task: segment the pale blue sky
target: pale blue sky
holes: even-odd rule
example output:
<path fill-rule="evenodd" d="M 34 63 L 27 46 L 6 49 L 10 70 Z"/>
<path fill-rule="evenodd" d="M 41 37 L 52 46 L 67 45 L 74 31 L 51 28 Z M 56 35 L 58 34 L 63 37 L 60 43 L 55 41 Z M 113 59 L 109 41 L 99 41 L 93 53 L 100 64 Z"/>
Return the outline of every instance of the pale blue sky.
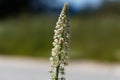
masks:
<path fill-rule="evenodd" d="M 66 2 L 67 2 L 73 7 L 77 9 L 84 9 L 84 8 L 89 6 L 89 7 L 93 8 L 97 8 L 101 6 L 104 0 L 57 0 L 58 3 L 62 5 L 63 4 Z"/>
<path fill-rule="evenodd" d="M 104 0 L 30 0 L 32 1 L 31 5 L 32 3 L 32 8 L 37 10 L 38 8 L 38 11 L 40 7 L 44 8 L 46 10 L 56 9 L 60 9 L 66 1 L 67 3 L 68 1 L 70 8 L 70 10 L 77 11 L 75 12 L 80 12 L 82 10 L 86 9 L 86 6 L 88 8 L 89 7 L 91 9 L 95 10 L 101 7 L 101 6 L 104 2 Z"/>

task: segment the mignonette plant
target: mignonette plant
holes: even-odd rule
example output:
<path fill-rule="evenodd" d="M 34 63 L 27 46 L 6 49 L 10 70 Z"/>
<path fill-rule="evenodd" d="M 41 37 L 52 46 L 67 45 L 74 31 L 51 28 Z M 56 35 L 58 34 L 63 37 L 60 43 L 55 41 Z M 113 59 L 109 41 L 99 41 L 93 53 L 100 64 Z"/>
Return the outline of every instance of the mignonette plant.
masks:
<path fill-rule="evenodd" d="M 50 80 L 65 80 L 65 66 L 68 65 L 68 57 L 69 47 L 71 34 L 70 30 L 71 31 L 70 27 L 69 18 L 68 4 L 66 3 L 65 3 L 60 15 L 60 16 L 57 23 L 56 24 L 55 30 L 54 31 L 54 35 L 53 39 L 54 39 L 53 43 L 53 47 L 54 47 L 52 50 L 52 56 L 50 58 L 50 63 L 51 67 L 50 71 L 49 71 L 51 75 Z"/>

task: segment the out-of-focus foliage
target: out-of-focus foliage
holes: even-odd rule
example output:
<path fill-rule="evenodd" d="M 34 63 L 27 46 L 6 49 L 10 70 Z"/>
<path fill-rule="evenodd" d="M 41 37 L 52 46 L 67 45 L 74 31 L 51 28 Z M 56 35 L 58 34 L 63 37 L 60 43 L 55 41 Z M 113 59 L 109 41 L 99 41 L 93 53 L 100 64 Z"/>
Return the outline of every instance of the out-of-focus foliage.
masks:
<path fill-rule="evenodd" d="M 103 5 L 99 11 L 103 12 L 101 13 L 113 14 L 113 13 L 116 14 L 120 14 L 120 2 L 116 2 L 108 4 L 107 3 Z"/>
<path fill-rule="evenodd" d="M 79 14 L 75 16 L 71 16 L 72 38 L 71 47 L 70 57 L 74 59 L 91 59 L 107 61 L 120 61 L 120 36 L 119 38 L 120 32 L 120 10 L 119 12 L 120 5 L 115 3 L 115 4 L 108 5 L 104 5 L 101 9 L 96 12 L 91 12 L 86 11 L 83 13 Z M 28 56 L 43 57 L 50 56 L 50 54 L 52 46 L 52 39 L 54 27 L 57 19 L 57 17 L 52 15 L 44 14 L 37 15 L 25 14 L 21 14 L 21 16 L 14 18 L 9 17 L 8 19 L 2 20 L 0 22 L 0 54 L 5 55 L 15 55 Z"/>

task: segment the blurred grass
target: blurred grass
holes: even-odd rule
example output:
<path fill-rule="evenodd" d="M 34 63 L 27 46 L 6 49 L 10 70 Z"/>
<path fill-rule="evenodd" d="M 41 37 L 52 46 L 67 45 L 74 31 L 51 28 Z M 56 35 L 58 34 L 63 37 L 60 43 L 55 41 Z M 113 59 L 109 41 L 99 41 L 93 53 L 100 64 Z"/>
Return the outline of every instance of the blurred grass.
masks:
<path fill-rule="evenodd" d="M 85 17 L 78 16 L 73 16 L 71 17 L 72 37 L 71 47 L 70 56 L 73 59 L 93 59 L 103 61 L 120 61 L 120 16 L 118 15 L 111 15 L 106 14 L 108 15 L 97 15 Z M 50 15 L 40 14 L 42 15 L 35 15 L 37 16 L 29 15 L 22 15 L 16 18 L 10 18 L 6 20 L 1 20 L 0 23 L 0 54 L 3 55 L 12 55 L 23 56 L 42 57 L 46 57 L 50 56 L 51 52 L 52 44 L 52 39 L 54 27 L 57 20 L 57 17 Z"/>

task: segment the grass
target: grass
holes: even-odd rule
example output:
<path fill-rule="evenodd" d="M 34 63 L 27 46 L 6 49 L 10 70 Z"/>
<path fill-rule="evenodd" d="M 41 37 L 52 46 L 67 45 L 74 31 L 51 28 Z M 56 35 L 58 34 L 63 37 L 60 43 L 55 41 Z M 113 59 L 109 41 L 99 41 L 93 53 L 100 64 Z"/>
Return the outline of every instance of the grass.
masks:
<path fill-rule="evenodd" d="M 92 59 L 106 61 L 120 61 L 120 37 L 119 38 L 120 32 L 120 22 L 119 24 L 120 19 L 119 15 L 101 15 L 97 16 L 93 16 L 85 17 L 73 16 L 71 20 L 72 32 L 71 55 L 70 53 L 71 58 L 76 59 Z M 0 23 L 0 54 L 7 55 L 21 55 L 25 56 L 42 57 L 46 57 L 50 56 L 50 51 L 52 47 L 52 39 L 54 27 L 55 26 L 54 23 L 56 22 L 57 18 L 51 15 L 39 15 L 35 16 L 31 15 L 22 15 L 16 18 L 10 18 L 5 20 L 1 20 Z"/>

